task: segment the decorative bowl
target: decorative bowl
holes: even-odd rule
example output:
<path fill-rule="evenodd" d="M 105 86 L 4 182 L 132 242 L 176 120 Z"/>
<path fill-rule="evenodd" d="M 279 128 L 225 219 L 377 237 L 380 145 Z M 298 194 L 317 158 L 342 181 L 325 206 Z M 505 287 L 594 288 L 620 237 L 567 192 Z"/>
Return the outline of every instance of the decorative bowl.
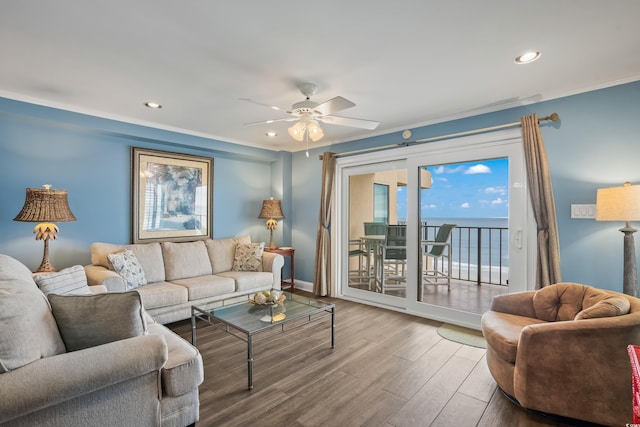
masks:
<path fill-rule="evenodd" d="M 286 295 L 281 292 L 276 290 L 259 292 L 258 292 L 249 296 L 248 299 L 249 303 L 256 305 L 264 306 L 280 304 L 286 299 Z"/>

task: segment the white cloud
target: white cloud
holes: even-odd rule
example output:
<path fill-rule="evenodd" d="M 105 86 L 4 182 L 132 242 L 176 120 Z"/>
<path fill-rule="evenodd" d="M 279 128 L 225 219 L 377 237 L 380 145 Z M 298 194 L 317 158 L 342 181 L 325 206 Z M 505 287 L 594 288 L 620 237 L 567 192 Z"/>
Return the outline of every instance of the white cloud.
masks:
<path fill-rule="evenodd" d="M 506 195 L 506 188 L 503 186 L 500 186 L 496 187 L 488 187 L 484 189 L 484 192 L 487 194 L 498 194 L 503 196 Z"/>
<path fill-rule="evenodd" d="M 448 182 L 448 179 L 444 177 L 439 177 L 435 179 L 437 180 L 435 181 L 442 182 Z M 432 181 L 433 183 L 433 180 Z"/>
<path fill-rule="evenodd" d="M 464 165 L 461 165 L 455 168 L 445 168 L 445 172 L 451 174 L 460 172 L 464 170 Z"/>
<path fill-rule="evenodd" d="M 462 203 L 460 207 L 462 208 L 466 208 L 465 209 L 470 207 L 470 204 L 467 202 L 463 203 Z"/>
<path fill-rule="evenodd" d="M 437 174 L 444 174 L 442 173 L 451 174 L 460 172 L 464 170 L 464 165 L 461 165 L 454 168 L 450 167 L 440 166 L 435 167 L 430 169 L 432 173 Z"/>
<path fill-rule="evenodd" d="M 468 168 L 468 169 L 464 171 L 464 174 L 484 174 L 491 173 L 491 169 L 485 165 L 481 164 L 477 164 Z"/>
<path fill-rule="evenodd" d="M 503 200 L 502 198 L 498 198 L 491 201 L 492 206 L 493 205 L 501 205 L 507 202 L 505 201 L 507 200 Z"/>
<path fill-rule="evenodd" d="M 422 208 L 432 209 L 437 208 L 437 205 L 435 204 L 426 204 L 422 206 L 424 207 Z"/>

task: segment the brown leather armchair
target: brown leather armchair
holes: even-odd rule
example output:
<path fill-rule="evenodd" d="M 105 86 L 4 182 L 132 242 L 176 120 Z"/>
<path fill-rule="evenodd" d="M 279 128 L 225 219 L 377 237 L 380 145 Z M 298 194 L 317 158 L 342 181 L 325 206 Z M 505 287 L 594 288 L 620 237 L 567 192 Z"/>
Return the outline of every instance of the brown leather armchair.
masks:
<path fill-rule="evenodd" d="M 487 342 L 486 357 L 489 369 L 501 390 L 519 403 L 522 407 L 543 412 L 606 425 L 624 425 L 632 421 L 632 376 L 627 349 L 628 344 L 640 344 L 640 299 L 619 293 L 573 283 L 559 283 L 539 290 L 516 293 L 495 297 L 490 310 L 482 316 L 482 330 Z"/>

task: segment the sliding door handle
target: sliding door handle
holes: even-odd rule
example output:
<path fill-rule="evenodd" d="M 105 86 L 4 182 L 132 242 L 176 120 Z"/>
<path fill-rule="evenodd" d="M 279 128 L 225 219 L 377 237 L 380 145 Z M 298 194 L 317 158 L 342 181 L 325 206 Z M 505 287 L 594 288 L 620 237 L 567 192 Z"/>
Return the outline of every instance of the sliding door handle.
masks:
<path fill-rule="evenodd" d="M 514 243 L 517 249 L 522 249 L 522 229 L 517 229 L 514 236 Z"/>

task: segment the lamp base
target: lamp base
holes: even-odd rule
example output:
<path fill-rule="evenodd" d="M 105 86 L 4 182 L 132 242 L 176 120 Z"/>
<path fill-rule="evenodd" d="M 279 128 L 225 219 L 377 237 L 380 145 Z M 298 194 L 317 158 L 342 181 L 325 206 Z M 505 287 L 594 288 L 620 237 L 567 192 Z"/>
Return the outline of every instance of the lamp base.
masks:
<path fill-rule="evenodd" d="M 48 239 L 44 239 L 44 252 L 42 261 L 39 267 L 36 271 L 36 273 L 42 273 L 57 272 L 58 270 L 54 268 L 49 259 L 49 255 L 48 244 L 49 239 L 47 238 Z"/>
<path fill-rule="evenodd" d="M 270 232 L 270 242 L 268 248 L 268 249 L 273 250 L 277 249 L 277 247 L 273 239 L 273 229 L 271 229 Z"/>
<path fill-rule="evenodd" d="M 628 221 L 625 227 L 619 230 L 624 233 L 624 248 L 623 246 L 624 262 L 623 289 L 623 293 L 636 297 L 638 296 L 638 283 L 636 262 L 634 237 L 633 235 L 637 230 L 629 225 Z"/>

